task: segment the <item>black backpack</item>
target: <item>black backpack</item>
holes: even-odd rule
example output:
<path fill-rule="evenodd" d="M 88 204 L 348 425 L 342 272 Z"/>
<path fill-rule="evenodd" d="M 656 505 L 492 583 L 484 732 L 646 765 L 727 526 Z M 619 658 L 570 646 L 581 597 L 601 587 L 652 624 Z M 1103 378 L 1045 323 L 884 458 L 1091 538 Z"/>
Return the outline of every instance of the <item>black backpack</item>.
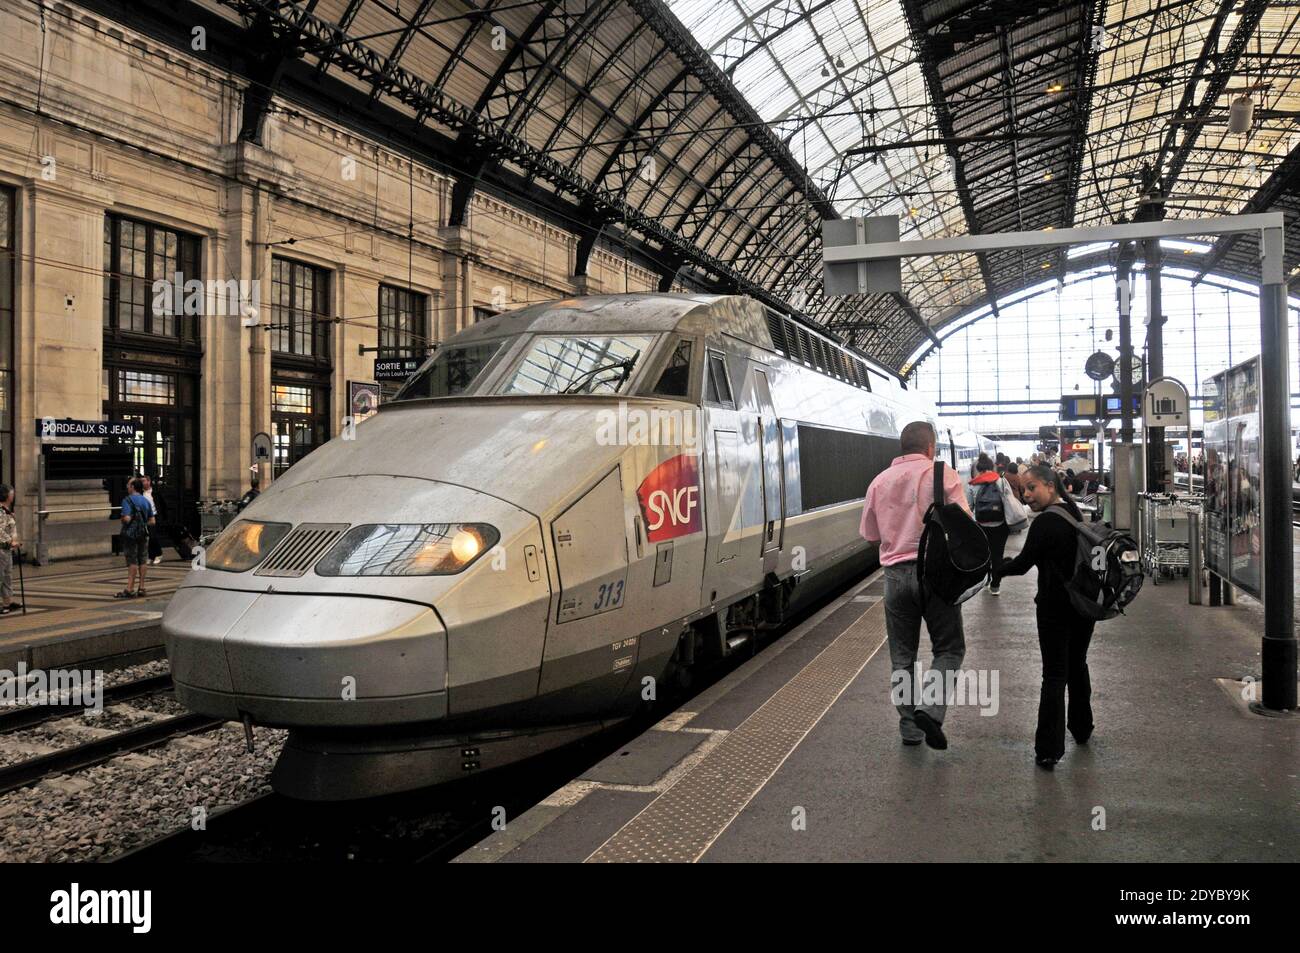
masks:
<path fill-rule="evenodd" d="M 923 517 L 924 528 L 919 543 L 917 564 L 918 580 L 924 593 L 927 589 L 947 604 L 957 605 L 978 593 L 986 583 L 990 570 L 990 551 L 985 533 L 961 504 L 944 502 L 943 479 L 943 463 L 937 460 L 934 466 L 934 500 Z"/>
<path fill-rule="evenodd" d="M 1139 546 L 1130 535 L 1098 523 L 1082 523 L 1063 507 L 1054 505 L 1045 509 L 1044 513 L 1053 513 L 1067 520 L 1076 531 L 1077 545 L 1073 575 L 1064 585 L 1075 612 L 1088 619 L 1099 621 L 1114 618 L 1136 597 L 1144 582 Z"/>
<path fill-rule="evenodd" d="M 1000 524 L 1006 522 L 1001 490 L 998 481 L 990 483 L 980 484 L 977 488 L 975 495 L 974 517 L 979 524 Z"/>
<path fill-rule="evenodd" d="M 125 526 L 123 532 L 126 537 L 133 540 L 143 539 L 149 537 L 149 529 L 147 521 L 150 514 L 142 509 L 128 496 L 127 501 L 131 508 L 131 519 Z"/>

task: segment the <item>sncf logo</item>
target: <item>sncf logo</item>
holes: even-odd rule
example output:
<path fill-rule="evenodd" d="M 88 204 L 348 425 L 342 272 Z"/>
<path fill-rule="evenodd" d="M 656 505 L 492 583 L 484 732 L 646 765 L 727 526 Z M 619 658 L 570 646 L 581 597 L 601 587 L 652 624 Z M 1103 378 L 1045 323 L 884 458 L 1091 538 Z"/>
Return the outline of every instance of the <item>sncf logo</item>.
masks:
<path fill-rule="evenodd" d="M 689 454 L 680 454 L 661 463 L 642 481 L 637 491 L 638 500 L 647 528 L 647 539 L 651 542 L 659 542 L 698 532 L 702 528 L 701 517 L 697 457 Z"/>

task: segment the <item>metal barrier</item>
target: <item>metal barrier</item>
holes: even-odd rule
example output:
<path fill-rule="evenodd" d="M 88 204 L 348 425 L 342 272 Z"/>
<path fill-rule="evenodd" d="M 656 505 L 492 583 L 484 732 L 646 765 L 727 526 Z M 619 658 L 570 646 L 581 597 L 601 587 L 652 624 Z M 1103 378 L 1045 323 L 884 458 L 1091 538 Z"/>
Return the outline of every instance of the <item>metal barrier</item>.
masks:
<path fill-rule="evenodd" d="M 37 514 L 37 536 L 34 563 L 40 566 L 49 563 L 48 550 L 49 543 L 56 542 L 110 539 L 121 531 L 120 520 L 107 518 L 79 521 L 48 521 L 51 515 L 86 513 L 110 514 L 121 511 L 120 505 L 99 505 L 95 506 L 58 509 L 38 509 Z"/>
<path fill-rule="evenodd" d="M 1202 600 L 1202 589 L 1203 555 L 1200 531 L 1201 522 L 1199 510 L 1189 513 L 1188 524 L 1188 545 L 1189 561 L 1188 566 L 1189 604 L 1200 605 Z"/>

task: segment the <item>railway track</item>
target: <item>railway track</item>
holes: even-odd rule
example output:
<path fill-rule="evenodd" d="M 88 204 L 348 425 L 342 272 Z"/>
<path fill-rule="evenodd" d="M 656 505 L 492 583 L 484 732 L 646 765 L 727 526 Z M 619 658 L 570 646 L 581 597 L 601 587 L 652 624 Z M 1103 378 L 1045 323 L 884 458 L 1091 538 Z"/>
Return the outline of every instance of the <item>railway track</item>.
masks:
<path fill-rule="evenodd" d="M 0 795 L 38 783 L 46 778 L 74 774 L 128 753 L 142 751 L 165 743 L 174 738 L 218 728 L 224 721 L 188 712 L 182 714 L 160 717 L 115 731 L 109 735 L 75 743 L 0 767 Z M 46 704 L 29 706 L 0 712 L 0 744 L 20 731 L 69 719 L 78 719 L 93 709 L 89 704 L 76 707 Z M 106 713 L 112 706 L 171 691 L 171 675 L 161 674 L 136 679 L 103 689 L 102 702 Z"/>

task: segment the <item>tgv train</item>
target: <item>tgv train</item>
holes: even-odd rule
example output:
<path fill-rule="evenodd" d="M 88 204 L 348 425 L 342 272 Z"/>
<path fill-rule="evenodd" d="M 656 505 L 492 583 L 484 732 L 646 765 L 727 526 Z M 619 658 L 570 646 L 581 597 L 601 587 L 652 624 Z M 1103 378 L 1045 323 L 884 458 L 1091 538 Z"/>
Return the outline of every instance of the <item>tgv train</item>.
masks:
<path fill-rule="evenodd" d="M 196 712 L 292 730 L 271 781 L 278 791 L 306 799 L 343 799 L 424 786 L 509 763 L 580 738 L 622 717 L 701 661 L 734 653 L 822 588 L 874 562 L 875 552 L 857 534 L 864 488 L 898 454 L 898 431 L 910 420 L 937 416 L 897 379 L 829 340 L 744 296 L 640 295 L 569 298 L 481 320 L 445 343 L 375 416 L 315 451 L 274 482 L 214 543 L 168 605 L 163 621 L 177 698 Z M 957 466 L 979 449 L 978 437 L 942 429 L 944 450 Z"/>

